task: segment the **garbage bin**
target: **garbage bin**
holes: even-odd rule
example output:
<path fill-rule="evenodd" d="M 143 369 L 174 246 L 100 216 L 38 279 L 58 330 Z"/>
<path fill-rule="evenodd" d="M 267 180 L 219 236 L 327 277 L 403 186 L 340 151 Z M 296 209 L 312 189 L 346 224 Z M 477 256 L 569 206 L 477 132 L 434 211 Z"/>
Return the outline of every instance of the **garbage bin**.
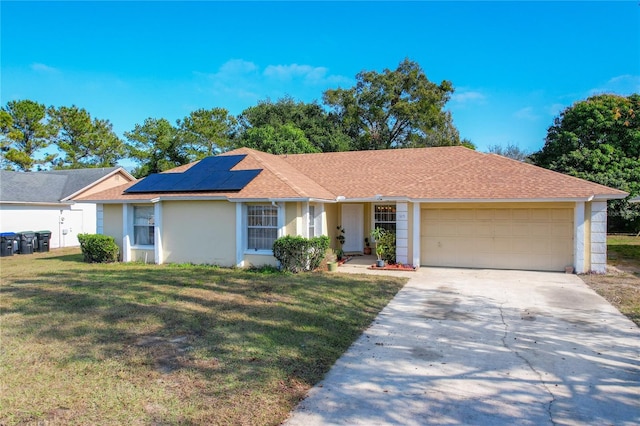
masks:
<path fill-rule="evenodd" d="M 35 234 L 33 231 L 23 231 L 17 233 L 19 244 L 19 254 L 31 254 L 33 253 Z"/>
<path fill-rule="evenodd" d="M 35 234 L 37 242 L 37 245 L 36 250 L 39 252 L 49 252 L 49 248 L 51 235 L 51 231 L 36 231 Z"/>
<path fill-rule="evenodd" d="M 0 234 L 0 257 L 12 256 L 14 251 L 13 249 L 14 245 L 14 242 L 16 238 L 16 234 L 12 232 L 5 232 Z"/>

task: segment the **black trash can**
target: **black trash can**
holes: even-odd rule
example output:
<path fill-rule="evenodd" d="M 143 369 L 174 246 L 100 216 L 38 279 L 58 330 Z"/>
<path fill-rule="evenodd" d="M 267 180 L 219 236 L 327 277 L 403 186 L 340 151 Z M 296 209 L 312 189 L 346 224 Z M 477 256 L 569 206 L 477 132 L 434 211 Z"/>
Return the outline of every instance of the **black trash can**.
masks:
<path fill-rule="evenodd" d="M 51 231 L 36 231 L 35 234 L 37 242 L 36 251 L 41 252 L 49 252 L 50 241 L 51 237 Z"/>
<path fill-rule="evenodd" d="M 35 233 L 32 231 L 23 231 L 17 233 L 19 245 L 19 254 L 32 254 L 34 247 Z"/>
<path fill-rule="evenodd" d="M 16 240 L 16 234 L 12 232 L 5 232 L 0 234 L 0 257 L 12 256 L 14 251 L 13 249 L 14 245 L 14 241 Z"/>

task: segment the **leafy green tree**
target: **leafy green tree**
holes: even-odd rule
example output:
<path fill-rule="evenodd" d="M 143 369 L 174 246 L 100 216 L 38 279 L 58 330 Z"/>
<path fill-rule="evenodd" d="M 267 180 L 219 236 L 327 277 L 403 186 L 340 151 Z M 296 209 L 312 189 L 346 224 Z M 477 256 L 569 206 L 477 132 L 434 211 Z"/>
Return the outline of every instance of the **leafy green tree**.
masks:
<path fill-rule="evenodd" d="M 433 146 L 439 144 L 460 144 L 457 132 L 453 132 L 451 117 L 442 109 L 454 91 L 450 81 L 442 81 L 439 85 L 429 81 L 420 66 L 415 62 L 406 59 L 394 70 L 385 69 L 382 73 L 371 71 L 363 71 L 356 75 L 357 85 L 349 89 L 335 89 L 324 91 L 323 101 L 332 108 L 332 117 L 352 139 L 351 150 L 383 149 L 422 146 Z M 440 136 L 438 133 L 455 138 L 454 142 Z"/>
<path fill-rule="evenodd" d="M 153 173 L 157 173 L 185 164 L 189 163 L 189 158 L 184 152 L 181 141 L 178 137 L 178 130 L 165 119 L 159 119 L 147 118 L 142 125 L 136 124 L 134 130 L 124 133 L 128 141 L 126 145 L 130 158 L 138 161 L 141 165 L 133 171 L 133 175 L 139 178 Z"/>
<path fill-rule="evenodd" d="M 108 120 L 92 119 L 88 111 L 74 105 L 70 107 L 49 108 L 49 114 L 52 121 L 59 130 L 55 138 L 55 142 L 61 152 L 64 153 L 64 157 L 57 159 L 54 163 L 56 168 L 69 169 L 92 167 L 113 167 L 125 154 L 125 147 L 123 142 L 114 132 L 111 124 Z"/>
<path fill-rule="evenodd" d="M 531 153 L 516 144 L 510 143 L 505 146 L 499 145 L 492 145 L 488 147 L 487 152 L 495 154 L 512 159 L 523 162 L 527 161 Z"/>
<path fill-rule="evenodd" d="M 185 154 L 193 161 L 228 150 L 232 146 L 237 130 L 237 121 L 225 108 L 214 108 L 209 110 L 203 109 L 199 109 L 193 112 L 182 120 L 178 120 L 179 136 L 183 145 Z"/>
<path fill-rule="evenodd" d="M 284 97 L 274 103 L 269 100 L 259 102 L 258 105 L 248 108 L 238 117 L 241 131 L 238 146 L 244 146 L 248 136 L 247 132 L 251 129 L 267 126 L 277 129 L 282 126 L 289 125 L 300 129 L 306 138 L 318 151 L 325 152 L 345 151 L 349 149 L 350 138 L 342 132 L 339 126 L 332 122 L 327 112 L 317 102 L 311 103 L 296 102 L 292 97 Z"/>
<path fill-rule="evenodd" d="M 272 154 L 285 154 L 314 153 L 320 151 L 314 147 L 306 137 L 303 131 L 291 124 L 286 124 L 277 127 L 266 125 L 248 129 L 243 138 L 243 146 Z"/>
<path fill-rule="evenodd" d="M 55 154 L 46 154 L 41 158 L 36 158 L 37 154 L 51 145 L 53 136 L 56 132 L 56 127 L 47 121 L 47 110 L 44 105 L 30 100 L 20 100 L 16 101 L 10 101 L 0 109 L 0 149 L 2 153 L 2 167 L 24 171 L 30 171 L 34 166 L 47 165 L 55 158 Z"/>
<path fill-rule="evenodd" d="M 534 164 L 628 192 L 633 196 L 640 194 L 640 94 L 633 94 L 627 97 L 610 94 L 605 94 L 590 97 L 565 109 L 549 128 L 544 147 L 530 157 Z M 609 226 L 612 231 L 632 231 L 640 229 L 640 205 L 630 205 L 626 200 L 618 200 L 609 202 Z"/>

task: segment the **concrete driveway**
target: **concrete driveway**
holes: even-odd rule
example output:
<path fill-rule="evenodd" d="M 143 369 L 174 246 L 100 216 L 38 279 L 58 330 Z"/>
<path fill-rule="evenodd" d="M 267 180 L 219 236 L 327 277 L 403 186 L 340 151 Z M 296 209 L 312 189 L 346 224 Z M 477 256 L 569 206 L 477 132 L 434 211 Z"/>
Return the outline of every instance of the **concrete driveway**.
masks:
<path fill-rule="evenodd" d="M 312 389 L 285 424 L 289 426 L 340 425 L 416 425 L 441 424 L 494 425 L 640 425 L 640 329 L 589 288 L 575 275 L 536 272 L 424 268 L 412 275 L 412 279 L 380 314 L 371 326 L 338 361 L 322 382 Z"/>

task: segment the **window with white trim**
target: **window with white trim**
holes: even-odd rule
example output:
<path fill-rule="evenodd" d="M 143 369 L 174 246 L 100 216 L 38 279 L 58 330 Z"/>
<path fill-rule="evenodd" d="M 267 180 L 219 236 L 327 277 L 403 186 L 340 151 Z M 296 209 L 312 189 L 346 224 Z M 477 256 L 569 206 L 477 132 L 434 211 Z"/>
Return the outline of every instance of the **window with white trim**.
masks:
<path fill-rule="evenodd" d="M 251 250 L 272 250 L 273 242 L 277 239 L 278 223 L 278 210 L 276 206 L 270 205 L 249 205 L 247 208 L 247 248 Z"/>
<path fill-rule="evenodd" d="M 382 228 L 388 231 L 395 233 L 396 231 L 396 205 L 374 205 L 374 228 Z"/>
<path fill-rule="evenodd" d="M 311 205 L 310 204 L 308 211 L 308 238 L 312 238 L 315 237 L 315 206 Z"/>
<path fill-rule="evenodd" d="M 154 206 L 134 206 L 133 210 L 134 212 L 134 221 L 133 225 L 134 229 L 134 245 L 154 245 L 154 227 L 155 223 L 154 214 Z"/>

